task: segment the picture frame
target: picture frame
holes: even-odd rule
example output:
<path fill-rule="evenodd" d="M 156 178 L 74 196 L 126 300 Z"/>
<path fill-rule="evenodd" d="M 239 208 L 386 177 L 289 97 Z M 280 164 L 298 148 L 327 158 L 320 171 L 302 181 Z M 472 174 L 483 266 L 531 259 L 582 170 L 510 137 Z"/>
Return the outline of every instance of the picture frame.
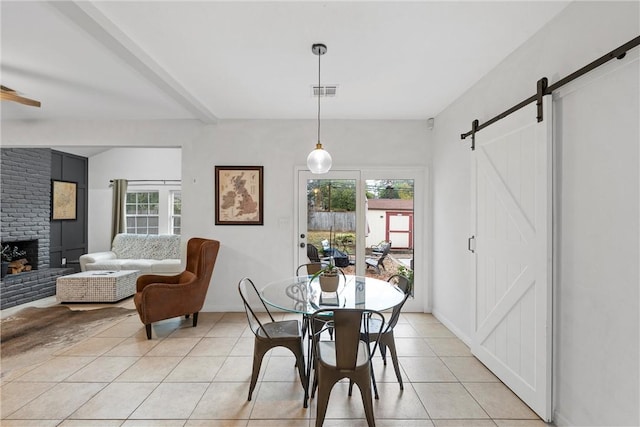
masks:
<path fill-rule="evenodd" d="M 77 184 L 76 182 L 52 180 L 51 202 L 51 220 L 77 220 Z"/>
<path fill-rule="evenodd" d="M 215 166 L 215 225 L 263 225 L 264 214 L 263 209 L 264 204 L 263 183 L 263 166 Z"/>

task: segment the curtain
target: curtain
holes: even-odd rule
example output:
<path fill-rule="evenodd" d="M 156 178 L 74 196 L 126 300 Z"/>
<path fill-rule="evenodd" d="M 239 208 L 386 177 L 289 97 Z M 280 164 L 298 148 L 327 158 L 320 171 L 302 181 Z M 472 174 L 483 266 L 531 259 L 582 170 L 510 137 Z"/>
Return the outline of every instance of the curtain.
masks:
<path fill-rule="evenodd" d="M 111 242 L 116 234 L 126 232 L 126 225 L 125 206 L 128 182 L 126 179 L 116 179 L 112 180 L 113 194 L 112 215 Z"/>

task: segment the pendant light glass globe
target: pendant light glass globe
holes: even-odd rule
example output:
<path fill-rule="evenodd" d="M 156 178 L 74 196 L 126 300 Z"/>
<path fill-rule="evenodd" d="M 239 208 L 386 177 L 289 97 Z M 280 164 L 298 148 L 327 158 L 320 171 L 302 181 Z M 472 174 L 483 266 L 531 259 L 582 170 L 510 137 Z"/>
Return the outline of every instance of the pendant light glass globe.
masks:
<path fill-rule="evenodd" d="M 310 171 L 315 174 L 320 174 L 327 173 L 330 169 L 332 165 L 332 159 L 330 155 L 327 151 L 323 149 L 321 143 L 317 143 L 316 148 L 308 155 L 307 160 L 307 165 Z"/>

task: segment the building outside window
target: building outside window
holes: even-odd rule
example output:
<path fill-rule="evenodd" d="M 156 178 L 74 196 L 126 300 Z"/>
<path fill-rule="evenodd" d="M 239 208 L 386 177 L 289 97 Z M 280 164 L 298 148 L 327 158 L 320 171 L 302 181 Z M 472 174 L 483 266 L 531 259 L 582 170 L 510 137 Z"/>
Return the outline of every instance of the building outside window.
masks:
<path fill-rule="evenodd" d="M 171 210 L 170 219 L 171 227 L 170 229 L 172 234 L 178 235 L 181 234 L 181 191 L 171 191 Z"/>
<path fill-rule="evenodd" d="M 127 193 L 126 208 L 126 215 L 127 233 L 136 234 L 159 234 L 159 191 L 136 191 Z"/>

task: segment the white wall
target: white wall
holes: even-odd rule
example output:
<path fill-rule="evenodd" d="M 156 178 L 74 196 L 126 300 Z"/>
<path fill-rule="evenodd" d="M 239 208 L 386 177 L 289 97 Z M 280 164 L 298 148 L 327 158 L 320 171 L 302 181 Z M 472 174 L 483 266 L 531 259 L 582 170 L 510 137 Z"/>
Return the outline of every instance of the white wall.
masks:
<path fill-rule="evenodd" d="M 315 121 L 291 121 L 281 120 L 249 121 L 222 121 L 205 129 L 200 138 L 184 146 L 182 154 L 183 164 L 183 237 L 197 236 L 221 240 L 221 248 L 205 306 L 206 311 L 241 310 L 241 302 L 238 296 L 237 283 L 244 276 L 250 276 L 259 285 L 283 276 L 283 272 L 293 275 L 292 262 L 296 243 L 294 228 L 295 220 L 294 167 L 304 165 L 307 155 L 315 147 L 314 135 L 317 129 Z M 430 133 L 426 129 L 426 121 L 323 121 L 323 145 L 332 155 L 335 169 L 357 166 L 370 168 L 378 166 L 391 167 L 420 166 L 426 163 Z M 264 226 L 214 226 L 214 169 L 214 165 L 264 165 L 264 191 L 265 203 Z M 427 206 L 421 206 L 423 213 Z"/>
<path fill-rule="evenodd" d="M 555 424 L 560 425 L 640 425 L 639 322 L 638 223 L 639 215 L 638 101 L 639 93 L 637 62 L 617 74 L 612 74 L 569 94 L 569 87 L 556 96 L 554 121 L 556 152 L 555 189 L 560 195 L 556 200 L 557 217 L 554 225 L 557 254 L 554 311 L 554 390 Z M 470 227 L 470 141 L 461 142 L 459 134 L 470 130 L 472 120 L 477 119 L 482 123 L 534 93 L 536 81 L 545 75 L 553 83 L 618 46 L 638 36 L 640 27 L 638 2 L 574 2 L 537 34 L 438 116 L 435 121 L 432 173 L 433 191 L 433 313 L 467 341 L 471 333 L 471 260 L 466 248 Z M 622 61 L 637 61 L 637 48 Z"/>
<path fill-rule="evenodd" d="M 181 148 L 113 148 L 89 158 L 88 246 L 88 252 L 109 251 L 111 246 L 112 189 L 110 185 L 110 180 L 115 179 L 141 180 L 181 180 Z M 164 186 L 164 185 L 137 187 L 132 183 L 130 190 L 155 190 L 159 191 L 161 206 L 166 206 L 170 190 L 180 189 L 180 186 Z M 160 225 L 160 234 L 168 234 L 165 214 L 164 219 Z"/>

